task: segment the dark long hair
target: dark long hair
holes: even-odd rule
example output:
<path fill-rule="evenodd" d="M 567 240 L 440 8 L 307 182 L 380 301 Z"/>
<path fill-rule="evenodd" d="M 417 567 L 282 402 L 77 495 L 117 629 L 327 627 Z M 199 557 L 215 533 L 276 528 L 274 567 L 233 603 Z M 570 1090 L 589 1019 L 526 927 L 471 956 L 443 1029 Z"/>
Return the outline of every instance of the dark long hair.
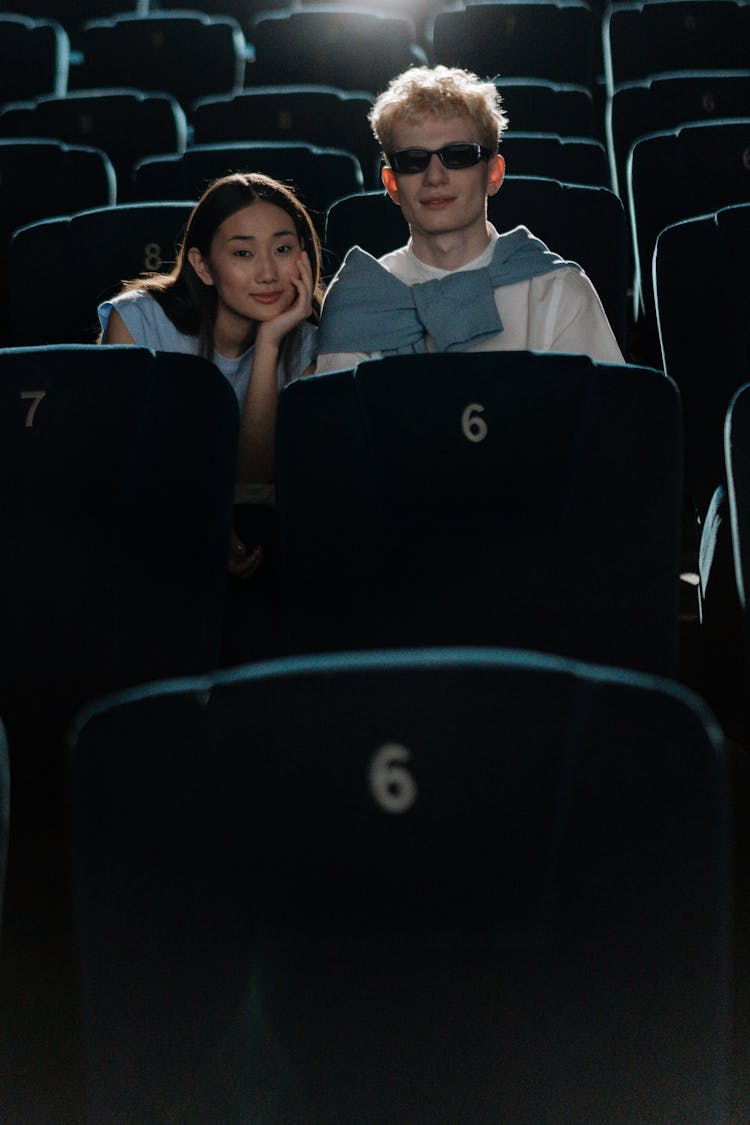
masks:
<path fill-rule="evenodd" d="M 321 272 L 321 245 L 309 214 L 291 190 L 283 184 L 263 174 L 237 172 L 218 178 L 210 184 L 191 213 L 179 248 L 175 265 L 170 273 L 150 275 L 127 282 L 122 290 L 143 289 L 152 294 L 179 331 L 198 337 L 200 353 L 209 357 L 213 355 L 217 300 L 215 287 L 207 285 L 200 280 L 188 258 L 189 251 L 195 246 L 204 258 L 208 258 L 213 238 L 218 228 L 227 218 L 258 200 L 269 202 L 286 212 L 292 220 L 301 243 L 309 255 L 313 278 L 312 314 L 308 319 L 315 324 L 319 323 L 322 299 Z"/>

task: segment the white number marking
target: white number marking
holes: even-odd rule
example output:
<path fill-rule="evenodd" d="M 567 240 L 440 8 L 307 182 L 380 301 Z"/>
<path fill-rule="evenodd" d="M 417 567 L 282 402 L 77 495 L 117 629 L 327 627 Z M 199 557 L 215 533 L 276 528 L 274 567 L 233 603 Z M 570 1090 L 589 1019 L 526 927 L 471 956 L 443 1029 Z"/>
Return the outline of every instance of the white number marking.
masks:
<path fill-rule="evenodd" d="M 410 750 L 396 743 L 386 743 L 373 756 L 369 769 L 369 786 L 374 799 L 387 813 L 404 813 L 416 802 L 418 789 L 414 777 L 404 766 L 411 758 Z"/>
<path fill-rule="evenodd" d="M 144 251 L 144 268 L 148 271 L 155 272 L 162 268 L 163 262 L 160 245 L 155 243 L 150 243 L 145 246 Z"/>
<path fill-rule="evenodd" d="M 463 433 L 467 440 L 476 443 L 483 441 L 486 437 L 488 432 L 488 428 L 485 421 L 481 416 L 485 409 L 483 405 L 476 403 L 471 403 L 463 410 L 461 421 L 461 425 Z"/>
<path fill-rule="evenodd" d="M 35 415 L 39 405 L 42 400 L 46 395 L 46 391 L 42 390 L 34 391 L 20 391 L 20 399 L 31 402 L 27 409 L 25 419 L 25 428 L 32 428 L 34 424 Z"/>

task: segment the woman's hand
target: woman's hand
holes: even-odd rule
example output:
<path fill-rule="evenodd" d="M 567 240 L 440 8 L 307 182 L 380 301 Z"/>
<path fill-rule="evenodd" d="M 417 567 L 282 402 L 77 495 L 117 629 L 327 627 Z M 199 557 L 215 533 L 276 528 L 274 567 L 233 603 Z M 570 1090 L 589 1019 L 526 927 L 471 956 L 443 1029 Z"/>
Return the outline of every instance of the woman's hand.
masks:
<path fill-rule="evenodd" d="M 278 316 L 257 326 L 255 341 L 256 350 L 259 344 L 267 343 L 278 348 L 288 333 L 311 315 L 312 309 L 313 280 L 311 263 L 306 251 L 302 249 L 298 261 L 298 274 L 291 279 L 297 291 L 297 298 L 285 311 Z"/>
<path fill-rule="evenodd" d="M 236 532 L 232 527 L 228 568 L 231 576 L 245 580 L 252 578 L 262 561 L 263 550 L 262 546 L 256 546 L 249 554 L 245 545 L 239 538 Z"/>

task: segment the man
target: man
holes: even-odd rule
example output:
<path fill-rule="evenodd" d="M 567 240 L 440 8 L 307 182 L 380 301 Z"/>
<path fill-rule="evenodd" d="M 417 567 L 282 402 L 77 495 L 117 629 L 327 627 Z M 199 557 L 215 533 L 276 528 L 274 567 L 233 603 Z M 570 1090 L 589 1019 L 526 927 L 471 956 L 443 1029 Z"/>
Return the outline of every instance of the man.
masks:
<path fill-rule="evenodd" d="M 500 235 L 487 218 L 487 198 L 501 188 L 506 164 L 498 152 L 499 139 L 509 124 L 495 86 L 464 70 L 440 66 L 410 69 L 394 79 L 373 106 L 369 119 L 386 161 L 381 175 L 388 195 L 400 207 L 411 232 L 407 245 L 376 260 L 358 247 L 352 248 L 329 288 L 323 307 L 316 372 L 350 367 L 374 355 L 428 351 L 531 350 L 583 353 L 600 362 L 625 362 L 594 287 L 579 266 L 561 259 L 522 226 Z"/>

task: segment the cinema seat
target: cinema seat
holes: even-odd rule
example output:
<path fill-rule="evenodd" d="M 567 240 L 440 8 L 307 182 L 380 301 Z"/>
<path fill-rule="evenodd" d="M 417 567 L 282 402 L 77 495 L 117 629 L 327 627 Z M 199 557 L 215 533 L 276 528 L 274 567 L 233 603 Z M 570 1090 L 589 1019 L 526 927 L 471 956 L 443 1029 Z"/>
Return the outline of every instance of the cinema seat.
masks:
<path fill-rule="evenodd" d="M 679 386 L 683 409 L 685 433 L 686 482 L 696 519 L 702 522 L 715 489 L 725 482 L 724 443 L 724 421 L 733 394 L 747 381 L 750 370 L 750 338 L 748 334 L 747 311 L 750 300 L 750 281 L 745 265 L 750 249 L 750 203 L 743 203 L 671 224 L 659 233 L 653 257 L 653 283 L 663 367 Z"/>
<path fill-rule="evenodd" d="M 0 710 L 9 735 L 14 768 L 14 801 L 43 833 L 43 792 L 54 802 L 64 726 L 74 706 L 105 691 L 161 676 L 198 671 L 217 666 L 221 635 L 238 419 L 236 399 L 229 385 L 207 360 L 131 347 L 61 346 L 0 350 L 0 444 L 4 547 L 0 569 L 2 588 L 9 592 L 0 609 Z"/>
<path fill-rule="evenodd" d="M 0 12 L 0 103 L 43 95 L 64 95 L 67 90 L 70 60 L 70 40 L 64 28 L 55 20 L 34 19 L 23 15 Z"/>
<path fill-rule="evenodd" d="M 120 290 L 123 280 L 171 268 L 175 260 L 177 244 L 194 203 L 189 200 L 179 202 L 132 203 L 92 209 L 28 225 L 15 232 L 8 255 L 13 282 L 10 305 L 10 342 L 19 346 L 67 343 L 93 343 L 99 336 L 98 304 Z M 45 258 L 44 272 L 39 271 L 40 254 Z"/>
<path fill-rule="evenodd" d="M 150 154 L 183 151 L 186 145 L 187 124 L 184 110 L 171 95 L 146 93 L 132 88 L 114 88 L 107 86 L 96 90 L 74 91 L 63 97 L 46 96 L 27 101 L 10 103 L 0 107 L 0 137 L 25 139 L 31 137 L 53 138 L 67 143 L 97 147 L 105 151 L 114 166 L 119 186 L 118 200 L 125 203 L 131 170 L 136 161 Z"/>
<path fill-rule="evenodd" d="M 679 397 L 672 381 L 652 369 L 594 363 L 586 357 L 551 353 L 478 352 L 393 356 L 360 364 L 355 372 L 335 372 L 291 383 L 279 396 L 277 490 L 283 604 L 288 652 L 439 644 L 497 644 L 541 650 L 670 675 L 675 673 L 682 467 Z"/>
<path fill-rule="evenodd" d="M 726 768 L 720 731 L 700 700 L 672 682 L 528 653 L 442 649 L 288 660 L 129 692 L 85 710 L 73 728 L 69 778 L 75 903 L 91 1120 L 143 1125 L 155 1121 L 268 1125 L 278 1122 L 534 1122 L 550 1120 L 618 1123 L 666 1120 L 724 1122 L 729 1029 L 731 890 Z"/>

